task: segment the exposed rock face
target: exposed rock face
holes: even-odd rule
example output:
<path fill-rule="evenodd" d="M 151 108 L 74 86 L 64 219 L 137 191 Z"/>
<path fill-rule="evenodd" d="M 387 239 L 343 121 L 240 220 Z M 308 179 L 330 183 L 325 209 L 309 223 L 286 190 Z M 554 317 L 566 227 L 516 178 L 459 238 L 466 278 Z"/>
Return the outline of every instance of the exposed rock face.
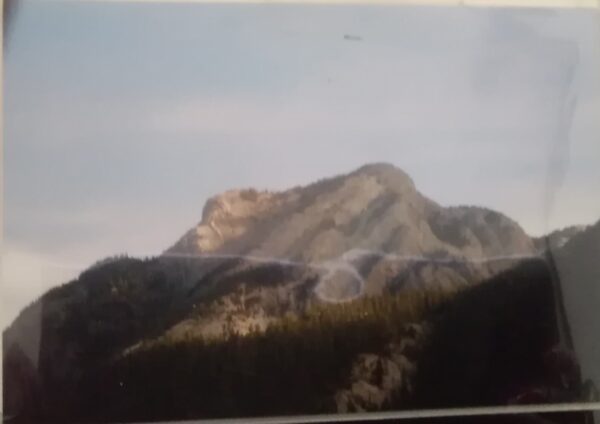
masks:
<path fill-rule="evenodd" d="M 375 164 L 365 166 L 349 174 L 324 180 L 311 185 L 277 193 L 258 192 L 253 190 L 232 190 L 209 200 L 205 206 L 202 221 L 179 240 L 166 254 L 211 254 L 226 253 L 314 262 L 334 259 L 354 249 L 403 255 L 427 255 L 441 252 L 462 257 L 475 258 L 504 255 L 528 255 L 534 252 L 533 243 L 517 223 L 497 212 L 475 207 L 460 207 L 444 208 L 419 193 L 410 177 L 399 169 L 387 164 Z"/>
<path fill-rule="evenodd" d="M 203 211 L 201 223 L 186 234 L 171 248 L 170 252 L 192 253 L 199 252 L 212 252 L 217 251 L 229 241 L 241 237 L 257 222 L 265 218 L 270 210 L 277 204 L 278 200 L 276 195 L 266 192 L 258 192 L 251 189 L 246 190 L 232 190 L 211 198 L 206 203 Z"/>

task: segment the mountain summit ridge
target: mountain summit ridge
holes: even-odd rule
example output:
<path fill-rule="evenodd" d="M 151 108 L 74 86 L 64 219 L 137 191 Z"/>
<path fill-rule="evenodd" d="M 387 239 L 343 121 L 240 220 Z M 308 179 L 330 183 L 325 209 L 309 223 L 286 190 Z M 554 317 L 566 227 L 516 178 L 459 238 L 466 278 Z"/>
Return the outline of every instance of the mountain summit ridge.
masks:
<path fill-rule="evenodd" d="M 330 260 L 356 248 L 405 255 L 427 255 L 433 253 L 479 258 L 493 256 L 535 253 L 534 244 L 519 224 L 502 214 L 484 208 L 460 206 L 443 207 L 420 193 L 407 173 L 389 163 L 375 163 L 365 165 L 349 173 L 320 180 L 312 184 L 278 192 L 260 191 L 253 189 L 230 190 L 210 198 L 204 206 L 201 222 L 191 229 L 166 251 L 166 255 L 183 254 L 190 255 L 220 253 L 284 258 L 309 262 Z"/>

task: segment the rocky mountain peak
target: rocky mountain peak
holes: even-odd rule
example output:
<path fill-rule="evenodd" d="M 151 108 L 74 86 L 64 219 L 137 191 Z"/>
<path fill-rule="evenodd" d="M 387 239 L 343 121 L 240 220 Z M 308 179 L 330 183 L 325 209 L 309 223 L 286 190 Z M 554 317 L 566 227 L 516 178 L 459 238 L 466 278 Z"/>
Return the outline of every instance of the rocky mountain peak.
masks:
<path fill-rule="evenodd" d="M 165 253 L 190 255 L 203 254 L 228 254 L 274 258 L 306 262 L 319 262 L 338 258 L 353 250 L 418 256 L 442 253 L 448 255 L 472 258 L 501 255 L 529 254 L 534 251 L 531 240 L 517 223 L 498 213 L 480 208 L 458 207 L 444 208 L 421 194 L 408 174 L 389 163 L 372 163 L 346 174 L 320 180 L 309 185 L 280 192 L 257 191 L 253 189 L 231 190 L 209 199 L 204 208 L 202 221 L 188 232 Z"/>
<path fill-rule="evenodd" d="M 374 177 L 383 185 L 394 191 L 404 191 L 416 190 L 415 185 L 411 177 L 406 172 L 390 163 L 381 162 L 377 163 L 366 164 L 350 174 L 350 176 L 357 175 L 361 176 Z"/>

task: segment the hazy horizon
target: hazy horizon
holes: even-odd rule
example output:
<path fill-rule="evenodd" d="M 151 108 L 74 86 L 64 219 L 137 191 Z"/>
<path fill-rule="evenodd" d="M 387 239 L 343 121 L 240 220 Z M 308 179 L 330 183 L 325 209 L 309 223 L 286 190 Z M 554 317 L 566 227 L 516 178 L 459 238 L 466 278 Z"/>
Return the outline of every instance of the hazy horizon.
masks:
<path fill-rule="evenodd" d="M 600 218 L 600 180 L 597 112 L 600 108 L 598 12 L 389 6 L 306 6 L 39 2 L 24 0 L 15 14 L 5 49 L 5 192 L 3 262 L 3 327 L 25 306 L 50 287 L 67 280 L 100 258 L 121 253 L 135 255 L 159 254 L 200 220 L 205 199 L 228 189 L 250 187 L 277 191 L 353 170 L 369 162 L 388 162 L 408 172 L 420 192 L 443 205 L 471 204 L 500 211 L 518 222 L 529 234 L 537 236 L 568 225 L 593 223 Z"/>

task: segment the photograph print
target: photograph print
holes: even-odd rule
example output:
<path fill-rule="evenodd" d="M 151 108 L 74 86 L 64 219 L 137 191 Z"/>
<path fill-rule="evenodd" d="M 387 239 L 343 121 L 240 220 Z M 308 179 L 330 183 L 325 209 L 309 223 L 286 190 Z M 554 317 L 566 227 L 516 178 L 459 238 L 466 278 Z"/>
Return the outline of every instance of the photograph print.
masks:
<path fill-rule="evenodd" d="M 600 119 L 600 15 L 596 9 L 350 4 L 284 4 L 9 0 L 5 5 L 4 50 L 4 191 L 1 318 L 3 346 L 3 420 L 13 423 L 116 423 L 239 418 L 308 417 L 349 418 L 396 412 L 404 414 L 492 407 L 557 409 L 600 407 Z M 592 412 L 548 415 L 541 423 L 594 423 Z"/>

